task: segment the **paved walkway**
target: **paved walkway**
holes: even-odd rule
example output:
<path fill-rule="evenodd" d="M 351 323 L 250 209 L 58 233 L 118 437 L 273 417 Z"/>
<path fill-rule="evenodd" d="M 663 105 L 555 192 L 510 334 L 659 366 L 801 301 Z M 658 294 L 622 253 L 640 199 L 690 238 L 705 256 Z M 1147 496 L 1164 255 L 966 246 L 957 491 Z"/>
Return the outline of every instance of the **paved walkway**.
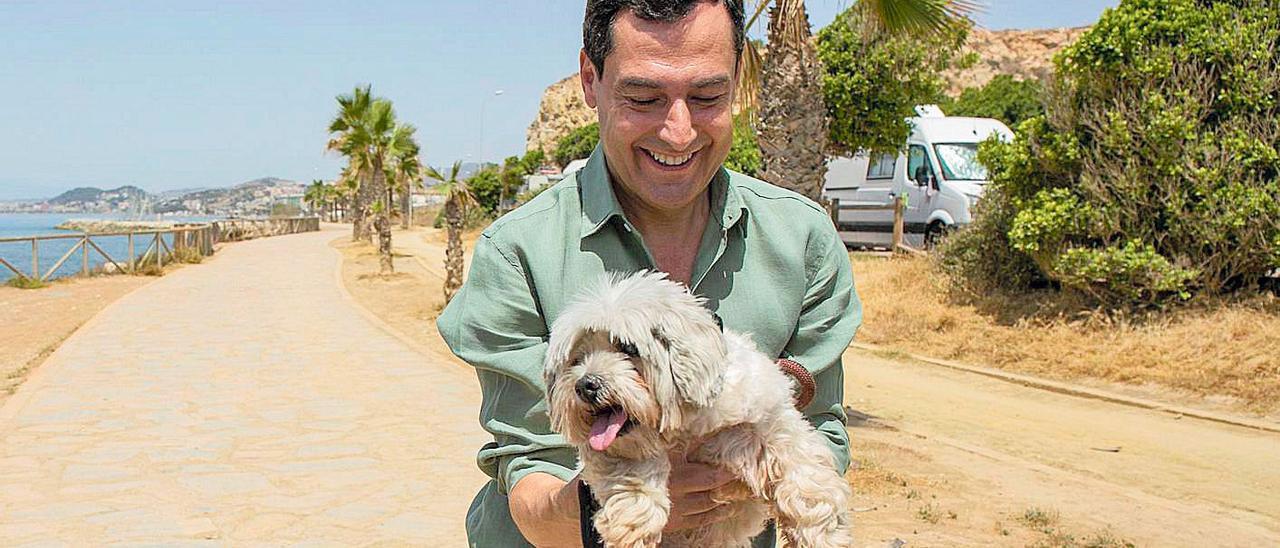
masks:
<path fill-rule="evenodd" d="M 484 479 L 474 465 L 474 452 L 487 438 L 474 421 L 479 404 L 474 374 L 438 356 L 423 355 L 371 324 L 345 295 L 338 282 L 339 255 L 326 243 L 344 233 L 335 228 L 321 232 L 251 241 L 228 246 L 207 264 L 177 271 L 117 301 L 68 339 L 0 410 L 0 544 L 186 544 L 410 544 L 463 545 L 462 519 L 471 496 Z"/>

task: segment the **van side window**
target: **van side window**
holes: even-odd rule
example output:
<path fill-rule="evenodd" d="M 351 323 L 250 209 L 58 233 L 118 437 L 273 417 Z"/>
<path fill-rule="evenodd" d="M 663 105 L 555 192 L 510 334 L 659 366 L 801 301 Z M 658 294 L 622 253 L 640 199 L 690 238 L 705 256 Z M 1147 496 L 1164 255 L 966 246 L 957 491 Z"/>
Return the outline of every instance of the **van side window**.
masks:
<path fill-rule="evenodd" d="M 867 179 L 891 179 L 895 170 L 897 157 L 897 153 L 873 154 L 868 163 Z"/>
<path fill-rule="evenodd" d="M 908 163 L 906 176 L 908 180 L 914 180 L 917 169 L 921 166 L 925 166 L 929 174 L 933 175 L 932 167 L 928 161 L 928 157 L 925 148 L 920 145 L 910 145 L 908 152 Z"/>

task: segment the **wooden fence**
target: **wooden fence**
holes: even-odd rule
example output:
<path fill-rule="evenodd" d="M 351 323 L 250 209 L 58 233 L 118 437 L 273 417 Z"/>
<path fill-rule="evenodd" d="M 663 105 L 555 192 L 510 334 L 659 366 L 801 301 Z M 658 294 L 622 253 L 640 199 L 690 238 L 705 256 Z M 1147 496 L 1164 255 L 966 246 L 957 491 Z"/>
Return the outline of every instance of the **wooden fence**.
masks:
<path fill-rule="evenodd" d="M 898 253 L 925 254 L 922 250 L 915 249 L 904 242 L 904 212 L 906 205 L 906 196 L 897 196 L 888 204 L 858 203 L 843 204 L 837 199 L 830 199 L 830 210 L 833 222 L 839 228 L 839 211 L 867 211 L 890 210 L 894 211 L 894 218 L 892 232 L 891 251 Z"/>
<path fill-rule="evenodd" d="M 168 229 L 145 230 L 120 232 L 46 235 L 22 237 L 0 238 L 0 244 L 29 242 L 31 251 L 30 271 L 24 271 L 0 256 L 0 265 L 24 281 L 29 280 L 47 281 L 78 252 L 80 257 L 80 274 L 86 276 L 97 268 L 91 269 L 91 255 L 103 261 L 101 267 L 104 272 L 134 274 L 153 265 L 158 268 L 185 258 L 192 253 L 206 258 L 214 253 L 216 244 L 262 237 L 299 233 L 319 230 L 319 217 L 302 217 L 278 219 L 230 219 L 203 223 L 181 224 Z M 40 268 L 40 243 L 59 240 L 77 240 L 50 268 Z M 99 243 L 103 238 L 127 238 L 127 254 L 116 257 L 107 252 Z M 136 246 L 146 244 L 139 254 Z"/>

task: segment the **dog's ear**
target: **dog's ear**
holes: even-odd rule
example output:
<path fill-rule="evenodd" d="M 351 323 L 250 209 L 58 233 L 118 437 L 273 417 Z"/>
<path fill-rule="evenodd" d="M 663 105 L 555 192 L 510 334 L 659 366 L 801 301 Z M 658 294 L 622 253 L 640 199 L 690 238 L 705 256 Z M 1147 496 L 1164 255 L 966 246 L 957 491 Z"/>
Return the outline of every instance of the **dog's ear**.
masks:
<path fill-rule="evenodd" d="M 708 315 L 704 318 L 669 318 L 655 328 L 653 334 L 656 341 L 665 348 L 669 372 L 675 391 L 684 402 L 700 407 L 709 406 L 719 394 L 722 387 L 726 364 L 726 349 L 722 332 Z"/>
<path fill-rule="evenodd" d="M 580 330 L 561 329 L 553 330 L 548 342 L 548 346 L 544 359 L 543 378 L 549 417 L 555 430 L 561 431 L 563 417 L 559 416 L 556 406 L 551 403 L 555 401 L 555 389 L 557 380 L 560 375 L 565 374 L 569 366 L 568 362 L 574 350 L 585 333 Z"/>

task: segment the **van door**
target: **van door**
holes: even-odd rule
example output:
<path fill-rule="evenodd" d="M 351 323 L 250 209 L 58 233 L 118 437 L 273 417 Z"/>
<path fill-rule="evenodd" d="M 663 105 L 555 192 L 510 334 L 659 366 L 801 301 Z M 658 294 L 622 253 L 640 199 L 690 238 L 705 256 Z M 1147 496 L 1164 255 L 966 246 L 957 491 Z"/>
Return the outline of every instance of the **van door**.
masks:
<path fill-rule="evenodd" d="M 930 160 L 927 147 L 919 143 L 910 143 L 907 152 L 906 179 L 904 191 L 908 198 L 908 205 L 904 213 L 904 225 L 905 237 L 908 244 L 918 248 L 922 247 L 924 234 L 928 219 L 934 207 L 934 198 L 940 193 L 934 185 L 939 185 L 939 180 Z M 930 182 L 922 185 L 917 182 L 917 173 L 923 173 Z"/>

